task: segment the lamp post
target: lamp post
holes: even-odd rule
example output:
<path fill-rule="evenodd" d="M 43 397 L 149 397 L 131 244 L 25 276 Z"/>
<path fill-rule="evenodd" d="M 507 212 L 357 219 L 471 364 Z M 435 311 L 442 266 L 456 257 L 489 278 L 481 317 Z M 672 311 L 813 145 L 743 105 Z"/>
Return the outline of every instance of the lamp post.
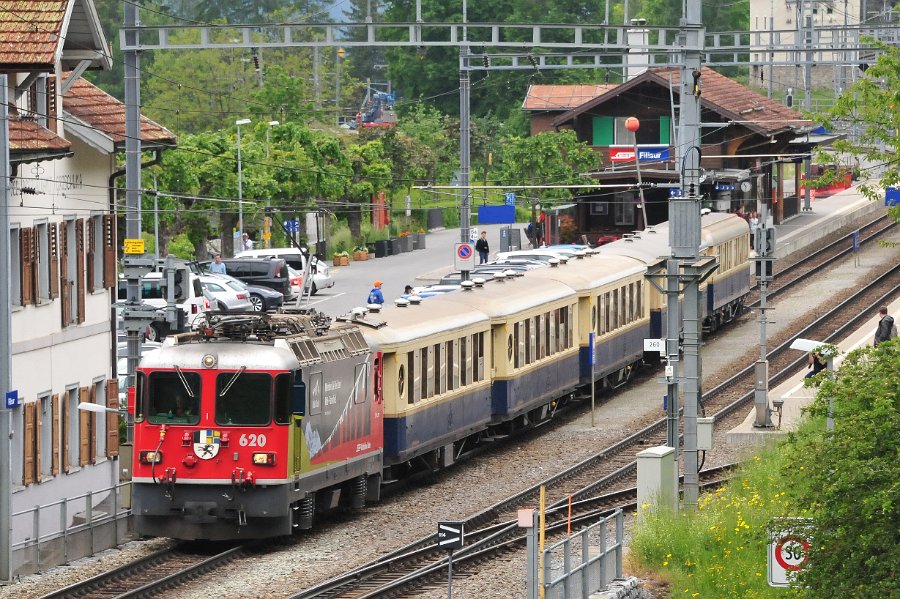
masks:
<path fill-rule="evenodd" d="M 640 126 L 639 120 L 635 117 L 628 117 L 625 122 L 625 128 L 633 133 L 635 165 L 642 211 L 643 219 L 643 229 L 646 229 L 648 225 L 645 201 L 640 169 L 639 165 L 640 159 L 637 146 L 636 133 Z"/>
<path fill-rule="evenodd" d="M 252 123 L 250 119 L 241 119 L 236 121 L 237 133 L 237 163 L 238 185 L 239 218 L 238 227 L 238 240 L 241 245 L 241 250 L 243 250 L 243 217 L 242 194 L 242 173 L 241 150 L 241 126 Z"/>
<path fill-rule="evenodd" d="M 337 57 L 335 67 L 335 101 L 336 121 L 336 125 L 340 125 L 341 116 L 340 95 L 341 80 L 340 82 L 342 60 L 345 55 L 345 51 L 343 48 L 339 47 L 336 52 Z"/>
<path fill-rule="evenodd" d="M 266 213 L 263 220 L 263 247 L 269 248 L 271 244 L 271 238 L 270 217 L 268 212 L 269 204 L 269 200 L 267 197 L 266 202 Z M 266 130 L 266 157 L 268 162 L 270 155 L 270 132 L 271 128 L 280 124 L 279 120 L 272 120 L 268 122 L 268 126 Z"/>

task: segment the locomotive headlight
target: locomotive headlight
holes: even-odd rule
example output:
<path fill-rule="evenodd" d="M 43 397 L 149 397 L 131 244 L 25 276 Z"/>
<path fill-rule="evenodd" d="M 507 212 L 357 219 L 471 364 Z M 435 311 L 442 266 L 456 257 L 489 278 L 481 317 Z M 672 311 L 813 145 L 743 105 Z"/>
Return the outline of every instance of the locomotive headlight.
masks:
<path fill-rule="evenodd" d="M 275 454 L 270 452 L 256 452 L 252 454 L 252 463 L 255 465 L 264 465 L 275 466 Z"/>
<path fill-rule="evenodd" d="M 139 457 L 139 461 L 143 464 L 161 463 L 162 459 L 162 452 L 156 451 L 145 450 L 140 452 Z"/>
<path fill-rule="evenodd" d="M 205 354 L 202 358 L 201 363 L 204 368 L 215 368 L 217 360 L 215 356 L 211 354 Z"/>

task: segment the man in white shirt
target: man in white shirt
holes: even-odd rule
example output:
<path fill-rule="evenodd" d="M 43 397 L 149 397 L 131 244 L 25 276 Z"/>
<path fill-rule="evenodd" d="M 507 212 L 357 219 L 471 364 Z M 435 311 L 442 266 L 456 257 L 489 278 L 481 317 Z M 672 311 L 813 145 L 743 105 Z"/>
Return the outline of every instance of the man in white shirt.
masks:
<path fill-rule="evenodd" d="M 244 251 L 253 249 L 253 241 L 249 237 L 248 233 L 243 233 L 242 240 L 243 247 Z"/>

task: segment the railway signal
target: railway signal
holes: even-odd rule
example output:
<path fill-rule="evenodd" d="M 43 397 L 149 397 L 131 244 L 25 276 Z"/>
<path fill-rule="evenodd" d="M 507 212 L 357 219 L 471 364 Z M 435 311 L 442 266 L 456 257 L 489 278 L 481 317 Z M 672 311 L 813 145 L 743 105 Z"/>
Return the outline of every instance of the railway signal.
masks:
<path fill-rule="evenodd" d="M 464 546 L 464 522 L 450 521 L 438 522 L 438 531 L 437 535 L 439 548 L 449 549 L 448 568 L 448 599 L 452 599 L 452 564 L 453 550 Z"/>

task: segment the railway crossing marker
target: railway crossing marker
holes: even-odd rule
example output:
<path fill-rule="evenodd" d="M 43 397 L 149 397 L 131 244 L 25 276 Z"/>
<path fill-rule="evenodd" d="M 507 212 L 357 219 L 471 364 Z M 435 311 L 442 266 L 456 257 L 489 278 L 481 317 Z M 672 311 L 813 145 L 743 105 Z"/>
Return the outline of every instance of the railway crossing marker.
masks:
<path fill-rule="evenodd" d="M 445 521 L 443 522 L 438 522 L 438 531 L 437 535 L 438 543 L 438 548 L 449 549 L 448 570 L 448 599 L 452 599 L 452 568 L 453 550 L 464 546 L 464 522 L 456 521 Z"/>
<path fill-rule="evenodd" d="M 789 587 L 794 574 L 805 566 L 809 562 L 810 542 L 810 536 L 804 529 L 804 519 L 796 519 L 800 522 L 781 522 L 770 532 L 770 542 L 768 548 L 768 584 L 773 587 Z"/>

